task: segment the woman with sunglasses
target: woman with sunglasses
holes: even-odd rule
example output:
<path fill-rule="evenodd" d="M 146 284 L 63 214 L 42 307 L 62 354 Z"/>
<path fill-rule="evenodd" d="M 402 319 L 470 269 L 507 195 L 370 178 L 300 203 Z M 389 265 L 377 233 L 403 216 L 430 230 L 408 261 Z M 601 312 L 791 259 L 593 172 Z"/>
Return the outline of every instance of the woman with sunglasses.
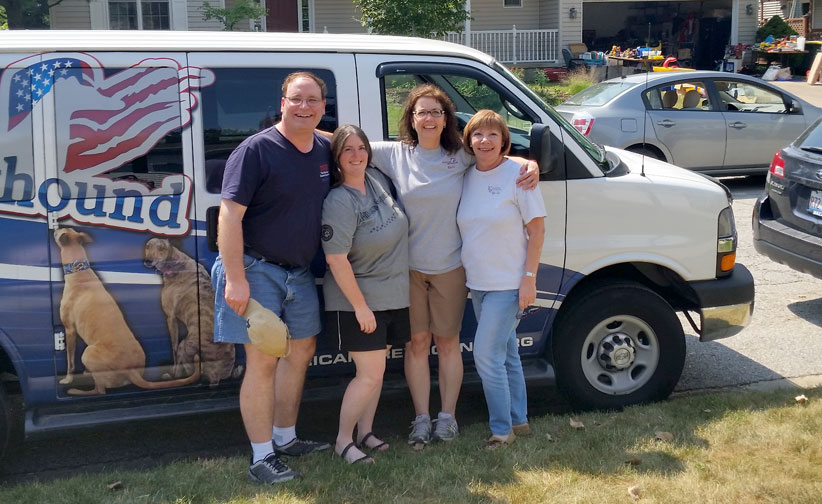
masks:
<path fill-rule="evenodd" d="M 459 336 L 467 295 L 465 271 L 460 260 L 461 240 L 456 218 L 465 172 L 475 161 L 464 149 L 458 126 L 455 105 L 445 92 L 430 83 L 416 87 L 410 92 L 401 117 L 399 142 L 372 142 L 372 163 L 392 179 L 397 188 L 400 201 L 409 218 L 410 314 L 411 341 L 405 347 L 405 373 L 416 414 L 408 442 L 416 447 L 423 446 L 432 440 L 451 441 L 459 434 L 455 411 L 463 377 L 463 367 Z M 429 413 L 430 379 L 429 360 L 432 338 L 436 346 L 441 409 L 433 425 Z M 526 163 L 517 182 L 530 190 L 538 184 L 538 165 L 521 158 L 513 158 L 519 163 Z"/>

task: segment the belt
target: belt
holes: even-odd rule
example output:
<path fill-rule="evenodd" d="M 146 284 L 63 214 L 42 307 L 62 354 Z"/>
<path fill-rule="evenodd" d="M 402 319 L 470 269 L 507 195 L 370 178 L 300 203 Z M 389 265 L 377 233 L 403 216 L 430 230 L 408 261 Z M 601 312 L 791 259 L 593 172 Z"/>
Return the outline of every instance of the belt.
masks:
<path fill-rule="evenodd" d="M 301 266 L 297 266 L 286 263 L 279 262 L 267 259 L 261 254 L 249 247 L 244 247 L 244 254 L 267 263 L 276 265 L 284 269 L 294 269 L 301 268 Z"/>

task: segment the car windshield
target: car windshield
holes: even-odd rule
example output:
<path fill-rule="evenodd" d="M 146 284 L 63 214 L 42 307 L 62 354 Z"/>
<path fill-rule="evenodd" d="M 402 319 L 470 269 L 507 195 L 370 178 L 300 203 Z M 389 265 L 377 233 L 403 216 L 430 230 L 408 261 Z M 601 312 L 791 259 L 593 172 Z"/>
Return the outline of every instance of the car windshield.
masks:
<path fill-rule="evenodd" d="M 565 105 L 601 106 L 606 104 L 622 92 L 636 85 L 636 83 L 620 81 L 614 82 L 602 82 L 579 92 L 563 103 Z"/>
<path fill-rule="evenodd" d="M 531 89 L 521 81 L 504 66 L 494 61 L 494 67 L 513 84 L 521 91 L 527 95 L 551 117 L 555 121 L 562 127 L 565 132 L 576 140 L 590 157 L 594 160 L 603 173 L 607 173 L 611 168 L 606 158 L 604 149 L 586 138 L 561 115 L 558 113 Z"/>

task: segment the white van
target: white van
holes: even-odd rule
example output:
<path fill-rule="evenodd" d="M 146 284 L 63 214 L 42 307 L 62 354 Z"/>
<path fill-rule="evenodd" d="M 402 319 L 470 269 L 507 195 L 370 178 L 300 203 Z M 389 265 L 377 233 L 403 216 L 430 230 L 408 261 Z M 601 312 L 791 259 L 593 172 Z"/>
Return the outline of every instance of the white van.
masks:
<path fill-rule="evenodd" d="M 26 436 L 107 423 L 237 407 L 237 393 L 243 370 L 242 348 L 212 343 L 213 296 L 207 274 L 215 257 L 215 220 L 225 159 L 243 139 L 278 120 L 281 80 L 293 70 L 312 70 L 328 84 L 327 108 L 320 127 L 329 131 L 344 123 L 359 124 L 373 140 L 395 138 L 400 108 L 408 91 L 421 82 L 435 83 L 451 96 L 463 121 L 480 108 L 497 109 L 512 126 L 513 153 L 540 161 L 541 189 L 548 209 L 547 232 L 538 278 L 539 299 L 518 325 L 519 343 L 527 378 L 552 378 L 575 406 L 609 409 L 668 397 L 679 379 L 685 357 L 685 337 L 677 312 L 684 313 L 702 341 L 734 335 L 748 323 L 754 304 L 754 282 L 746 267 L 734 263 L 737 238 L 728 190 L 706 177 L 634 154 L 593 145 L 492 57 L 459 45 L 412 38 L 307 34 L 97 31 L 0 31 L 0 216 L 0 346 L 0 453 L 18 419 L 11 412 L 12 395 L 22 395 Z M 119 370 L 122 385 L 97 395 L 83 373 L 86 338 L 108 338 L 112 349 L 130 348 L 131 370 Z M 321 334 L 306 386 L 306 398 L 320 389 L 337 388 L 354 366 Z M 91 268 L 102 281 L 95 290 L 107 307 L 71 294 L 71 274 Z M 461 337 L 468 381 L 476 378 L 471 362 L 475 316 L 467 310 Z M 390 350 L 387 379 L 401 383 L 403 348 Z M 66 331 L 66 316 L 82 322 L 77 331 Z M 318 261 L 315 273 L 320 277 L 325 264 Z"/>

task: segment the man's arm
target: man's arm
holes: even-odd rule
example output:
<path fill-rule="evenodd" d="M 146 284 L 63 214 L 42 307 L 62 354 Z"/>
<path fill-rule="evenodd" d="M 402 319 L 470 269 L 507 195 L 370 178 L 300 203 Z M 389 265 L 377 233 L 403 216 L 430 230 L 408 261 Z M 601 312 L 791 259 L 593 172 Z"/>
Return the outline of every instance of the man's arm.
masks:
<path fill-rule="evenodd" d="M 221 201 L 218 222 L 218 247 L 225 270 L 226 276 L 225 299 L 229 307 L 242 316 L 245 312 L 250 295 L 249 285 L 245 276 L 243 258 L 244 244 L 242 226 L 242 220 L 247 207 L 228 199 L 223 198 Z"/>

